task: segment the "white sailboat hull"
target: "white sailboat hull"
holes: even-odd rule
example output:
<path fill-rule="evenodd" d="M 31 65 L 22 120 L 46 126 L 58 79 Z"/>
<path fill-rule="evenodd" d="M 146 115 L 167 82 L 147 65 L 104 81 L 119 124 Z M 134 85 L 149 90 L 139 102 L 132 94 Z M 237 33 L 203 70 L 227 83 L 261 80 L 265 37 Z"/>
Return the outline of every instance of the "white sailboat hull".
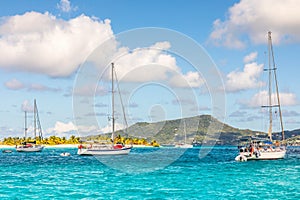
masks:
<path fill-rule="evenodd" d="M 189 144 L 179 144 L 175 145 L 175 148 L 193 148 L 193 145 Z"/>
<path fill-rule="evenodd" d="M 286 154 L 286 150 L 282 150 L 282 151 L 269 152 L 265 151 L 267 152 L 262 152 L 261 151 L 260 156 L 257 156 L 253 154 L 252 156 L 247 157 L 247 160 L 273 160 L 282 159 L 284 158 Z"/>
<path fill-rule="evenodd" d="M 40 152 L 42 151 L 44 147 L 42 146 L 36 146 L 28 147 L 20 146 L 16 148 L 16 151 L 19 152 Z"/>
<path fill-rule="evenodd" d="M 236 160 L 241 160 L 245 158 L 248 160 L 275 160 L 282 159 L 284 158 L 286 154 L 286 150 L 281 150 L 277 151 L 262 151 L 258 153 L 252 153 L 254 154 L 248 153 L 240 153 L 240 155 L 236 157 Z"/>
<path fill-rule="evenodd" d="M 91 155 L 96 156 L 113 155 L 128 155 L 132 148 L 133 147 L 125 147 L 121 148 L 116 148 L 118 149 L 110 148 L 99 148 L 82 149 L 78 149 L 77 155 Z"/>

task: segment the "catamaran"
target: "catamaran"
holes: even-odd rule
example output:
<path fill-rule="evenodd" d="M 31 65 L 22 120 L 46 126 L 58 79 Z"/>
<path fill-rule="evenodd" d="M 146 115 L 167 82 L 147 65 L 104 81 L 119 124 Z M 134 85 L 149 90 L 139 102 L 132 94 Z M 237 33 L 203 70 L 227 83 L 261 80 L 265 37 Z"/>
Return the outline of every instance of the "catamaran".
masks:
<path fill-rule="evenodd" d="M 40 152 L 42 151 L 44 147 L 36 144 L 36 140 L 33 140 L 35 141 L 29 143 L 25 142 L 21 145 L 16 146 L 16 151 L 19 152 Z M 39 118 L 37 106 L 35 98 L 34 100 L 34 139 L 36 139 L 37 131 L 38 128 L 39 132 L 39 138 L 42 139 L 42 130 Z M 26 140 L 27 134 L 27 129 L 28 131 L 27 124 L 27 113 L 25 110 L 25 121 L 24 126 L 25 124 L 24 133 L 24 137 Z"/>
<path fill-rule="evenodd" d="M 85 144 L 87 145 L 80 144 L 78 147 L 78 155 L 92 155 L 96 156 L 111 155 L 128 155 L 132 148 L 132 146 L 125 146 L 122 144 L 114 144 L 115 125 L 115 121 L 114 112 L 115 114 L 114 107 L 114 74 L 116 77 L 116 73 L 114 67 L 114 63 L 111 64 L 112 88 L 112 118 L 111 116 L 112 125 L 111 144 L 102 143 L 104 144 L 95 143 Z M 125 113 L 124 116 L 125 118 Z"/>
<path fill-rule="evenodd" d="M 268 72 L 269 83 L 268 84 L 269 89 L 268 94 L 268 105 L 263 106 L 261 107 L 268 108 L 269 112 L 269 121 L 268 138 L 265 140 L 251 137 L 248 141 L 247 144 L 239 147 L 240 154 L 235 158 L 236 161 L 259 160 L 270 160 L 283 159 L 286 154 L 286 147 L 283 143 L 284 139 L 285 140 L 283 123 L 282 118 L 282 113 L 281 109 L 279 92 L 276 73 L 277 67 L 275 64 L 273 49 L 272 42 L 271 33 L 269 30 L 268 35 L 268 56 L 269 64 L 268 69 L 264 70 Z M 272 138 L 273 116 L 273 108 L 278 108 L 279 116 L 280 120 L 281 134 L 281 138 L 282 142 L 276 141 L 275 143 Z M 276 101 L 272 100 L 272 78 L 274 78 L 275 83 L 276 97 Z"/>

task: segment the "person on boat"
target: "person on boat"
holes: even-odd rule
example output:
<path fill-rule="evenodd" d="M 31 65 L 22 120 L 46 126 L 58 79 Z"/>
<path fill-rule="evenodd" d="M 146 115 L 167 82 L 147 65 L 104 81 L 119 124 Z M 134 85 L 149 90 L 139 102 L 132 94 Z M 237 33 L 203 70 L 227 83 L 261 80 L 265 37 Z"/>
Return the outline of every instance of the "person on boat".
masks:
<path fill-rule="evenodd" d="M 114 149 L 120 149 L 124 147 L 124 144 L 120 142 L 118 142 L 118 143 L 114 145 Z"/>
<path fill-rule="evenodd" d="M 269 152 L 273 152 L 275 150 L 271 147 L 273 146 L 269 146 L 267 150 Z"/>
<path fill-rule="evenodd" d="M 254 152 L 254 148 L 252 144 L 250 144 L 250 155 L 252 156 Z"/>

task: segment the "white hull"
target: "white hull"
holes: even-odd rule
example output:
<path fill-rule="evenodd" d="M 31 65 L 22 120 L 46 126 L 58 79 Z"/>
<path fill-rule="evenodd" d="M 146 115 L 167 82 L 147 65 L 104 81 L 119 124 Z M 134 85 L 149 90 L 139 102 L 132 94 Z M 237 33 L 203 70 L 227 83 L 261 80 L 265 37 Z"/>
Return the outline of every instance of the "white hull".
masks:
<path fill-rule="evenodd" d="M 284 158 L 286 154 L 286 150 L 278 150 L 276 151 L 262 151 L 258 153 L 252 153 L 254 154 L 248 153 L 241 153 L 239 154 L 241 155 L 237 156 L 236 160 L 240 159 L 238 158 L 239 156 L 243 156 L 247 158 L 247 160 L 275 160 L 282 159 Z"/>
<path fill-rule="evenodd" d="M 193 148 L 193 145 L 187 144 L 179 144 L 175 145 L 175 148 Z"/>
<path fill-rule="evenodd" d="M 26 147 L 20 146 L 16 148 L 16 151 L 19 152 L 40 152 L 42 151 L 44 147 L 42 146 L 38 146 Z"/>
<path fill-rule="evenodd" d="M 82 149 L 78 149 L 77 155 L 91 155 L 95 156 L 110 155 L 128 155 L 132 148 L 133 147 L 124 147 L 122 148 L 117 149 L 111 148 L 98 148 Z"/>
<path fill-rule="evenodd" d="M 70 153 L 66 152 L 62 153 L 61 152 L 60 156 L 65 157 L 67 157 L 71 155 Z"/>
<path fill-rule="evenodd" d="M 12 150 L 2 150 L 2 153 L 12 153 Z"/>

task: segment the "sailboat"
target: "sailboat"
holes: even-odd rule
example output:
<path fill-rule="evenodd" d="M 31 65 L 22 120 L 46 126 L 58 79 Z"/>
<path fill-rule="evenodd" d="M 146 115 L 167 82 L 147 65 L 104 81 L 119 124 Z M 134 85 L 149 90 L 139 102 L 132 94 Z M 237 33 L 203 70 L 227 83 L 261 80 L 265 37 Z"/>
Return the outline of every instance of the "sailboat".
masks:
<path fill-rule="evenodd" d="M 283 159 L 286 154 L 286 147 L 283 143 L 284 139 L 285 141 L 284 131 L 280 101 L 277 79 L 275 62 L 272 43 L 271 33 L 269 30 L 268 35 L 268 56 L 269 64 L 268 69 L 265 69 L 268 73 L 269 82 L 268 83 L 269 90 L 268 93 L 268 105 L 261 107 L 268 108 L 269 114 L 269 121 L 268 138 L 265 140 L 257 138 L 250 138 L 247 145 L 241 146 L 239 149 L 240 153 L 235 159 L 236 161 L 259 160 L 272 160 Z M 281 142 L 277 141 L 274 142 L 272 138 L 273 116 L 273 108 L 278 108 L 280 121 L 281 133 Z M 276 100 L 272 102 L 272 78 L 274 78 L 275 84 Z"/>
<path fill-rule="evenodd" d="M 111 155 L 128 155 L 132 148 L 132 146 L 125 146 L 122 144 L 114 144 L 115 125 L 115 121 L 114 112 L 115 114 L 114 107 L 114 74 L 116 73 L 114 67 L 114 63 L 112 63 L 111 66 L 112 86 L 112 115 L 111 119 L 112 123 L 112 129 L 111 140 L 112 144 L 105 144 L 92 143 L 85 145 L 80 144 L 78 147 L 78 155 L 92 155 L 96 156 Z"/>
<path fill-rule="evenodd" d="M 21 145 L 16 146 L 16 151 L 19 152 L 40 152 L 42 151 L 44 147 L 36 144 L 36 140 L 33 140 L 35 141 L 29 143 L 25 142 Z M 39 138 L 42 139 L 42 130 L 39 118 L 37 106 L 35 98 L 34 100 L 34 139 L 36 139 L 37 131 L 38 129 L 39 131 Z M 26 140 L 27 134 L 27 129 L 28 131 L 27 124 L 27 113 L 25 110 L 25 121 L 24 126 L 25 124 L 24 133 L 24 137 Z"/>
<path fill-rule="evenodd" d="M 185 119 L 183 125 L 185 126 L 183 127 L 184 129 L 185 138 L 184 143 L 179 143 L 174 146 L 177 148 L 193 148 L 193 145 L 191 144 L 187 144 L 187 137 L 186 128 L 186 124 Z"/>

